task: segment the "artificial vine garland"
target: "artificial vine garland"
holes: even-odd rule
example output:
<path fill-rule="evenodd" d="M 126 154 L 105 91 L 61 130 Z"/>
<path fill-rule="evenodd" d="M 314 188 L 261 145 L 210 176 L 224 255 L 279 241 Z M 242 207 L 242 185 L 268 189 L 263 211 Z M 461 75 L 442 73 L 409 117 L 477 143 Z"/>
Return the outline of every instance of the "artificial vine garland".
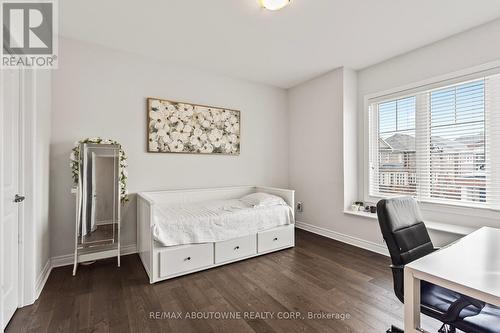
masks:
<path fill-rule="evenodd" d="M 120 145 L 119 156 L 120 170 L 120 199 L 122 203 L 128 201 L 128 197 L 127 184 L 128 174 L 126 169 L 127 165 L 127 159 L 126 155 L 121 146 L 117 141 L 108 139 L 103 139 L 99 137 L 93 138 L 88 138 L 75 142 L 72 152 L 70 156 L 70 165 L 72 172 L 72 176 L 74 185 L 78 185 L 79 179 L 80 153 L 80 148 L 81 144 L 85 143 L 102 144 L 112 144 Z"/>

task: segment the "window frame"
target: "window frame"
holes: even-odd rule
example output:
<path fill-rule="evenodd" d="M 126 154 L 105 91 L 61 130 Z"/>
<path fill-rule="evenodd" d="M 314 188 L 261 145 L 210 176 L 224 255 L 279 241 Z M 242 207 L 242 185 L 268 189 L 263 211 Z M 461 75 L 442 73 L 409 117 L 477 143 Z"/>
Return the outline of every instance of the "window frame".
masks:
<path fill-rule="evenodd" d="M 369 108 L 372 103 L 377 103 L 394 99 L 401 99 L 412 96 L 426 90 L 432 90 L 468 81 L 476 80 L 489 75 L 500 74 L 500 61 L 493 62 L 438 76 L 390 89 L 381 91 L 376 93 L 368 94 L 363 97 L 363 134 L 362 147 L 363 151 L 362 168 L 362 177 L 363 181 L 362 188 L 363 191 L 362 196 L 364 201 L 374 203 L 386 197 L 370 195 L 369 189 L 370 185 L 370 161 L 369 157 L 370 149 L 369 142 L 370 138 L 369 131 Z M 419 201 L 423 211 L 465 215 L 484 218 L 500 218 L 500 207 L 497 209 L 490 207 L 472 207 L 466 204 L 447 202 L 446 203 L 425 201 Z"/>

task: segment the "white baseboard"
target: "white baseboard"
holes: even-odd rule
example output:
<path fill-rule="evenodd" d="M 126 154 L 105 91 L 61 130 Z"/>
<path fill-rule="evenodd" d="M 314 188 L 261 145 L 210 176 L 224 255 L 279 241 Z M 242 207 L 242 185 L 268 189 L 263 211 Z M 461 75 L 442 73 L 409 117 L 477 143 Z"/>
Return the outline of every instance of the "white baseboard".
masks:
<path fill-rule="evenodd" d="M 388 251 L 386 247 L 376 243 L 351 236 L 327 229 L 303 222 L 297 221 L 296 220 L 295 224 L 297 228 L 326 237 L 332 239 L 351 245 L 371 251 L 382 255 L 389 256 Z"/>
<path fill-rule="evenodd" d="M 45 265 L 36 282 L 35 296 L 35 300 L 38 299 L 44 287 L 53 268 L 64 266 L 71 265 L 73 264 L 74 254 L 68 254 L 50 258 Z M 121 247 L 121 255 L 126 255 L 130 254 L 137 253 L 137 244 L 129 244 Z"/>
<path fill-rule="evenodd" d="M 49 258 L 44 266 L 44 267 L 41 272 L 37 279 L 35 289 L 35 300 L 38 299 L 49 276 L 52 269 L 51 262 L 51 258 Z"/>

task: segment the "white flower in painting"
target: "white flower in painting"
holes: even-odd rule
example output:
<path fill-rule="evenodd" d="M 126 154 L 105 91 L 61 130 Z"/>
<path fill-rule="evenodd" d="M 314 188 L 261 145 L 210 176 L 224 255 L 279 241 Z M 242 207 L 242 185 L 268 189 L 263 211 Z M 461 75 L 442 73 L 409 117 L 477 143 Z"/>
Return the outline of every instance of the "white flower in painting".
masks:
<path fill-rule="evenodd" d="M 192 136 L 190 139 L 190 144 L 194 147 L 199 149 L 202 145 L 202 142 L 199 137 Z"/>
<path fill-rule="evenodd" d="M 238 145 L 227 145 L 226 152 L 232 154 L 233 154 L 237 153 L 239 148 Z"/>
<path fill-rule="evenodd" d="M 169 144 L 173 141 L 171 137 L 167 135 L 163 137 L 162 138 L 162 142 L 165 144 Z"/>
<path fill-rule="evenodd" d="M 185 125 L 189 125 L 192 128 L 194 128 L 200 125 L 198 123 L 194 118 L 195 117 L 191 118 L 186 122 L 185 121 Z"/>
<path fill-rule="evenodd" d="M 193 112 L 194 108 L 192 105 L 188 104 L 183 104 L 184 111 L 187 112 Z"/>
<path fill-rule="evenodd" d="M 159 138 L 163 139 L 164 142 L 169 142 L 170 138 L 170 129 L 167 125 L 166 127 L 159 130 L 155 133 L 157 134 Z"/>
<path fill-rule="evenodd" d="M 171 115 L 170 116 L 168 119 L 172 124 L 176 124 L 179 120 L 178 112 L 177 111 L 175 112 Z"/>
<path fill-rule="evenodd" d="M 162 151 L 162 152 L 166 151 L 166 148 L 167 146 L 161 139 L 158 143 L 158 151 Z"/>
<path fill-rule="evenodd" d="M 207 142 L 203 145 L 203 146 L 200 151 L 203 153 L 212 153 L 214 149 L 213 145 Z"/>
<path fill-rule="evenodd" d="M 204 116 L 202 112 L 197 112 L 194 117 L 196 121 L 200 124 L 205 120 Z"/>
<path fill-rule="evenodd" d="M 237 123 L 238 119 L 237 117 L 233 115 L 233 116 L 230 117 L 229 122 L 233 125 Z"/>
<path fill-rule="evenodd" d="M 188 104 L 179 104 L 179 109 L 184 116 L 186 117 L 190 117 L 193 115 L 194 111 L 194 109 L 192 105 Z"/>
<path fill-rule="evenodd" d="M 161 101 L 160 107 L 160 111 L 161 110 L 165 112 L 168 110 L 168 106 L 170 105 L 168 101 Z"/>
<path fill-rule="evenodd" d="M 171 138 L 174 142 L 177 141 L 184 143 L 187 143 L 189 140 L 189 134 L 176 131 L 173 131 L 170 136 Z"/>
<path fill-rule="evenodd" d="M 221 146 L 222 141 L 221 140 L 223 136 L 223 134 L 221 130 L 217 129 L 213 129 L 208 136 L 213 146 L 217 148 Z"/>
<path fill-rule="evenodd" d="M 227 120 L 230 115 L 228 111 L 224 110 L 222 110 L 221 113 L 221 121 L 223 121 Z"/>
<path fill-rule="evenodd" d="M 213 109 L 211 109 L 209 108 L 207 112 L 204 115 L 205 119 L 211 122 L 213 120 L 213 116 L 212 115 Z"/>
<path fill-rule="evenodd" d="M 171 142 L 172 140 L 169 135 L 169 131 L 168 133 L 167 131 L 162 129 L 157 132 L 160 143 L 167 143 L 167 144 Z"/>
<path fill-rule="evenodd" d="M 151 109 L 155 109 L 158 110 L 161 108 L 161 102 L 158 100 L 152 100 L 150 105 Z"/>
<path fill-rule="evenodd" d="M 161 114 L 160 115 L 160 117 L 165 119 L 166 120 L 167 120 L 170 114 L 166 109 L 163 109 L 157 113 Z"/>
<path fill-rule="evenodd" d="M 175 152 L 182 152 L 184 148 L 184 144 L 181 141 L 177 140 L 173 140 L 168 146 L 170 150 L 170 151 Z"/>
<path fill-rule="evenodd" d="M 150 111 L 149 113 L 150 119 L 155 120 L 159 119 L 162 116 L 160 112 L 154 111 Z"/>
<path fill-rule="evenodd" d="M 198 127 L 194 128 L 193 132 L 190 138 L 190 143 L 197 148 L 200 148 L 207 139 L 207 135 Z"/>
<path fill-rule="evenodd" d="M 232 124 L 231 125 L 229 121 L 226 121 L 224 128 L 225 132 L 229 133 L 230 134 L 235 134 L 239 133 L 239 123 Z"/>
<path fill-rule="evenodd" d="M 213 120 L 216 124 L 217 123 L 221 122 L 222 119 L 220 111 L 216 111 L 218 112 L 214 112 L 213 116 Z"/>
<path fill-rule="evenodd" d="M 176 131 L 181 132 L 182 132 L 183 128 L 184 128 L 184 124 L 181 122 L 179 122 L 176 127 Z"/>
<path fill-rule="evenodd" d="M 187 134 L 191 133 L 191 132 L 193 129 L 193 127 L 189 125 L 184 125 L 183 130 L 182 128 L 182 132 Z"/>
<path fill-rule="evenodd" d="M 200 137 L 203 133 L 203 131 L 198 127 L 196 127 L 193 132 L 193 136 Z"/>
<path fill-rule="evenodd" d="M 158 151 L 159 145 L 158 147 L 158 142 L 156 141 L 150 141 L 149 144 L 149 150 L 152 151 Z"/>
<path fill-rule="evenodd" d="M 181 133 L 177 131 L 173 131 L 175 132 L 172 132 L 170 136 L 173 141 L 176 141 L 180 139 L 181 135 Z"/>
<path fill-rule="evenodd" d="M 207 128 L 209 128 L 211 124 L 211 122 L 210 121 L 205 119 L 206 120 L 203 120 L 202 124 L 201 122 L 202 127 Z"/>
<path fill-rule="evenodd" d="M 165 120 L 164 118 L 160 118 L 156 120 L 154 124 L 154 128 L 158 130 L 165 128 L 166 124 L 167 125 Z"/>
<path fill-rule="evenodd" d="M 181 133 L 179 140 L 184 143 L 188 143 L 189 141 L 190 134 L 188 133 Z"/>
<path fill-rule="evenodd" d="M 228 145 L 232 145 L 235 144 L 239 142 L 238 138 L 235 134 L 231 134 L 227 136 L 227 141 Z"/>

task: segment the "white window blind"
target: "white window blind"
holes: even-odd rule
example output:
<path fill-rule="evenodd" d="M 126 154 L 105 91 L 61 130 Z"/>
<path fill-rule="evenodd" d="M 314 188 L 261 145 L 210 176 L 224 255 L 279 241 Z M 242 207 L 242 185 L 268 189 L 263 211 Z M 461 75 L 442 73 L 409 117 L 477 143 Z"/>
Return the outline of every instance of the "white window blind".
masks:
<path fill-rule="evenodd" d="M 472 80 L 430 88 L 423 87 L 414 93 L 397 96 L 385 100 L 369 101 L 369 192 L 370 196 L 383 197 L 398 195 L 411 195 L 422 201 L 500 209 L 500 75 L 490 75 Z"/>

